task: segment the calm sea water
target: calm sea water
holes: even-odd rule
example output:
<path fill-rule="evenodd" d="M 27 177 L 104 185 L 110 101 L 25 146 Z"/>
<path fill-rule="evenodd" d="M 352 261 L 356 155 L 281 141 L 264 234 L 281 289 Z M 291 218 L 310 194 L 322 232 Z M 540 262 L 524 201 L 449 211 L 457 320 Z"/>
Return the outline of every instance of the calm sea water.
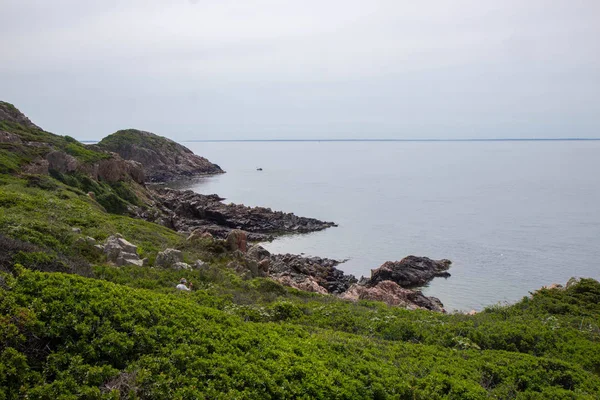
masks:
<path fill-rule="evenodd" d="M 439 297 L 449 310 L 471 310 L 502 302 L 513 302 L 546 284 L 564 283 L 572 276 L 600 278 L 600 142 L 535 142 L 188 142 L 183 144 L 221 166 L 228 174 L 204 178 L 186 186 L 203 194 L 217 193 L 232 202 L 254 206 L 259 205 L 338 223 L 339 227 L 311 234 L 286 236 L 264 246 L 272 252 L 291 252 L 349 260 L 339 268 L 360 278 L 387 260 L 398 260 L 409 254 L 452 259 L 451 278 L 436 278 L 423 292 Z"/>

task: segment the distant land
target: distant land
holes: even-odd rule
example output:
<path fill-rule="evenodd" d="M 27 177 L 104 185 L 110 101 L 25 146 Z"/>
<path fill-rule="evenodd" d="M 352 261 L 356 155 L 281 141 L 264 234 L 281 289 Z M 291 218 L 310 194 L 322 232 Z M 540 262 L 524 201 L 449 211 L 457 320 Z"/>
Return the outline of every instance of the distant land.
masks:
<path fill-rule="evenodd" d="M 182 142 L 503 142 L 526 141 L 600 141 L 600 138 L 479 138 L 468 138 L 466 139 L 194 139 L 182 140 Z M 80 140 L 84 143 L 95 143 L 99 140 Z"/>

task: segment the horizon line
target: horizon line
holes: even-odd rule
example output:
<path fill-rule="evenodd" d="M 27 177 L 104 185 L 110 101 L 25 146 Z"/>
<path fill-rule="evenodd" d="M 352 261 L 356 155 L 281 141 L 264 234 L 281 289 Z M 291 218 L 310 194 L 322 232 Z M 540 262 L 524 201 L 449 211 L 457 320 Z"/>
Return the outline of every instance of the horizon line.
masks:
<path fill-rule="evenodd" d="M 402 139 L 386 138 L 368 139 L 362 138 L 358 139 L 344 138 L 342 139 L 195 139 L 183 140 L 183 142 L 486 142 L 509 141 L 600 141 L 600 138 L 468 138 L 446 139 Z"/>
<path fill-rule="evenodd" d="M 224 143 L 231 142 L 510 142 L 533 141 L 600 141 L 600 138 L 584 138 L 578 137 L 570 138 L 483 138 L 429 139 L 418 139 L 414 138 L 408 139 L 383 138 L 369 139 L 362 138 L 356 139 L 349 138 L 333 139 L 194 139 L 182 140 L 179 142 L 220 142 Z M 81 143 L 93 143 L 98 142 L 101 140 L 80 140 Z"/>

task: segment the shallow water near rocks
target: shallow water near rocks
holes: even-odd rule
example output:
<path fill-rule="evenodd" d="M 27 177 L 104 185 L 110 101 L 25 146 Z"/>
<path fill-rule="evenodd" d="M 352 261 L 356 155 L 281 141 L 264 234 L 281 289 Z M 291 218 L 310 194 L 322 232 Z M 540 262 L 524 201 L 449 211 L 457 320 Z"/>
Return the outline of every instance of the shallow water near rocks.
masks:
<path fill-rule="evenodd" d="M 451 278 L 435 278 L 424 290 L 424 294 L 439 297 L 448 310 L 471 310 L 502 302 L 513 302 L 544 285 L 556 282 L 564 284 L 571 276 L 600 278 L 600 177 L 600 142 L 557 141 L 533 142 L 183 142 L 187 147 L 221 166 L 227 173 L 178 184 L 204 194 L 217 193 L 231 202 L 266 207 L 338 223 L 339 227 L 311 234 L 286 236 L 264 245 L 269 251 L 279 253 L 288 252 L 349 260 L 338 268 L 360 277 L 370 275 L 370 270 L 389 260 L 398 260 L 409 254 L 452 259 Z"/>

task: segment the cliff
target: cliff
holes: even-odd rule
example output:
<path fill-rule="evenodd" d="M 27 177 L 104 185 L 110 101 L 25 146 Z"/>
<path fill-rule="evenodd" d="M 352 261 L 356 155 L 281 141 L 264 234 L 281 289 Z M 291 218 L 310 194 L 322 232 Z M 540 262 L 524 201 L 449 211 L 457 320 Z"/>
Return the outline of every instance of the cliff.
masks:
<path fill-rule="evenodd" d="M 97 144 L 98 148 L 117 153 L 123 158 L 141 163 L 144 169 L 147 181 L 152 182 L 165 182 L 200 175 L 215 174 L 225 172 L 217 165 L 212 163 L 205 158 L 194 154 L 191 150 L 167 138 L 148 132 L 132 129 L 119 131 L 105 138 Z"/>

